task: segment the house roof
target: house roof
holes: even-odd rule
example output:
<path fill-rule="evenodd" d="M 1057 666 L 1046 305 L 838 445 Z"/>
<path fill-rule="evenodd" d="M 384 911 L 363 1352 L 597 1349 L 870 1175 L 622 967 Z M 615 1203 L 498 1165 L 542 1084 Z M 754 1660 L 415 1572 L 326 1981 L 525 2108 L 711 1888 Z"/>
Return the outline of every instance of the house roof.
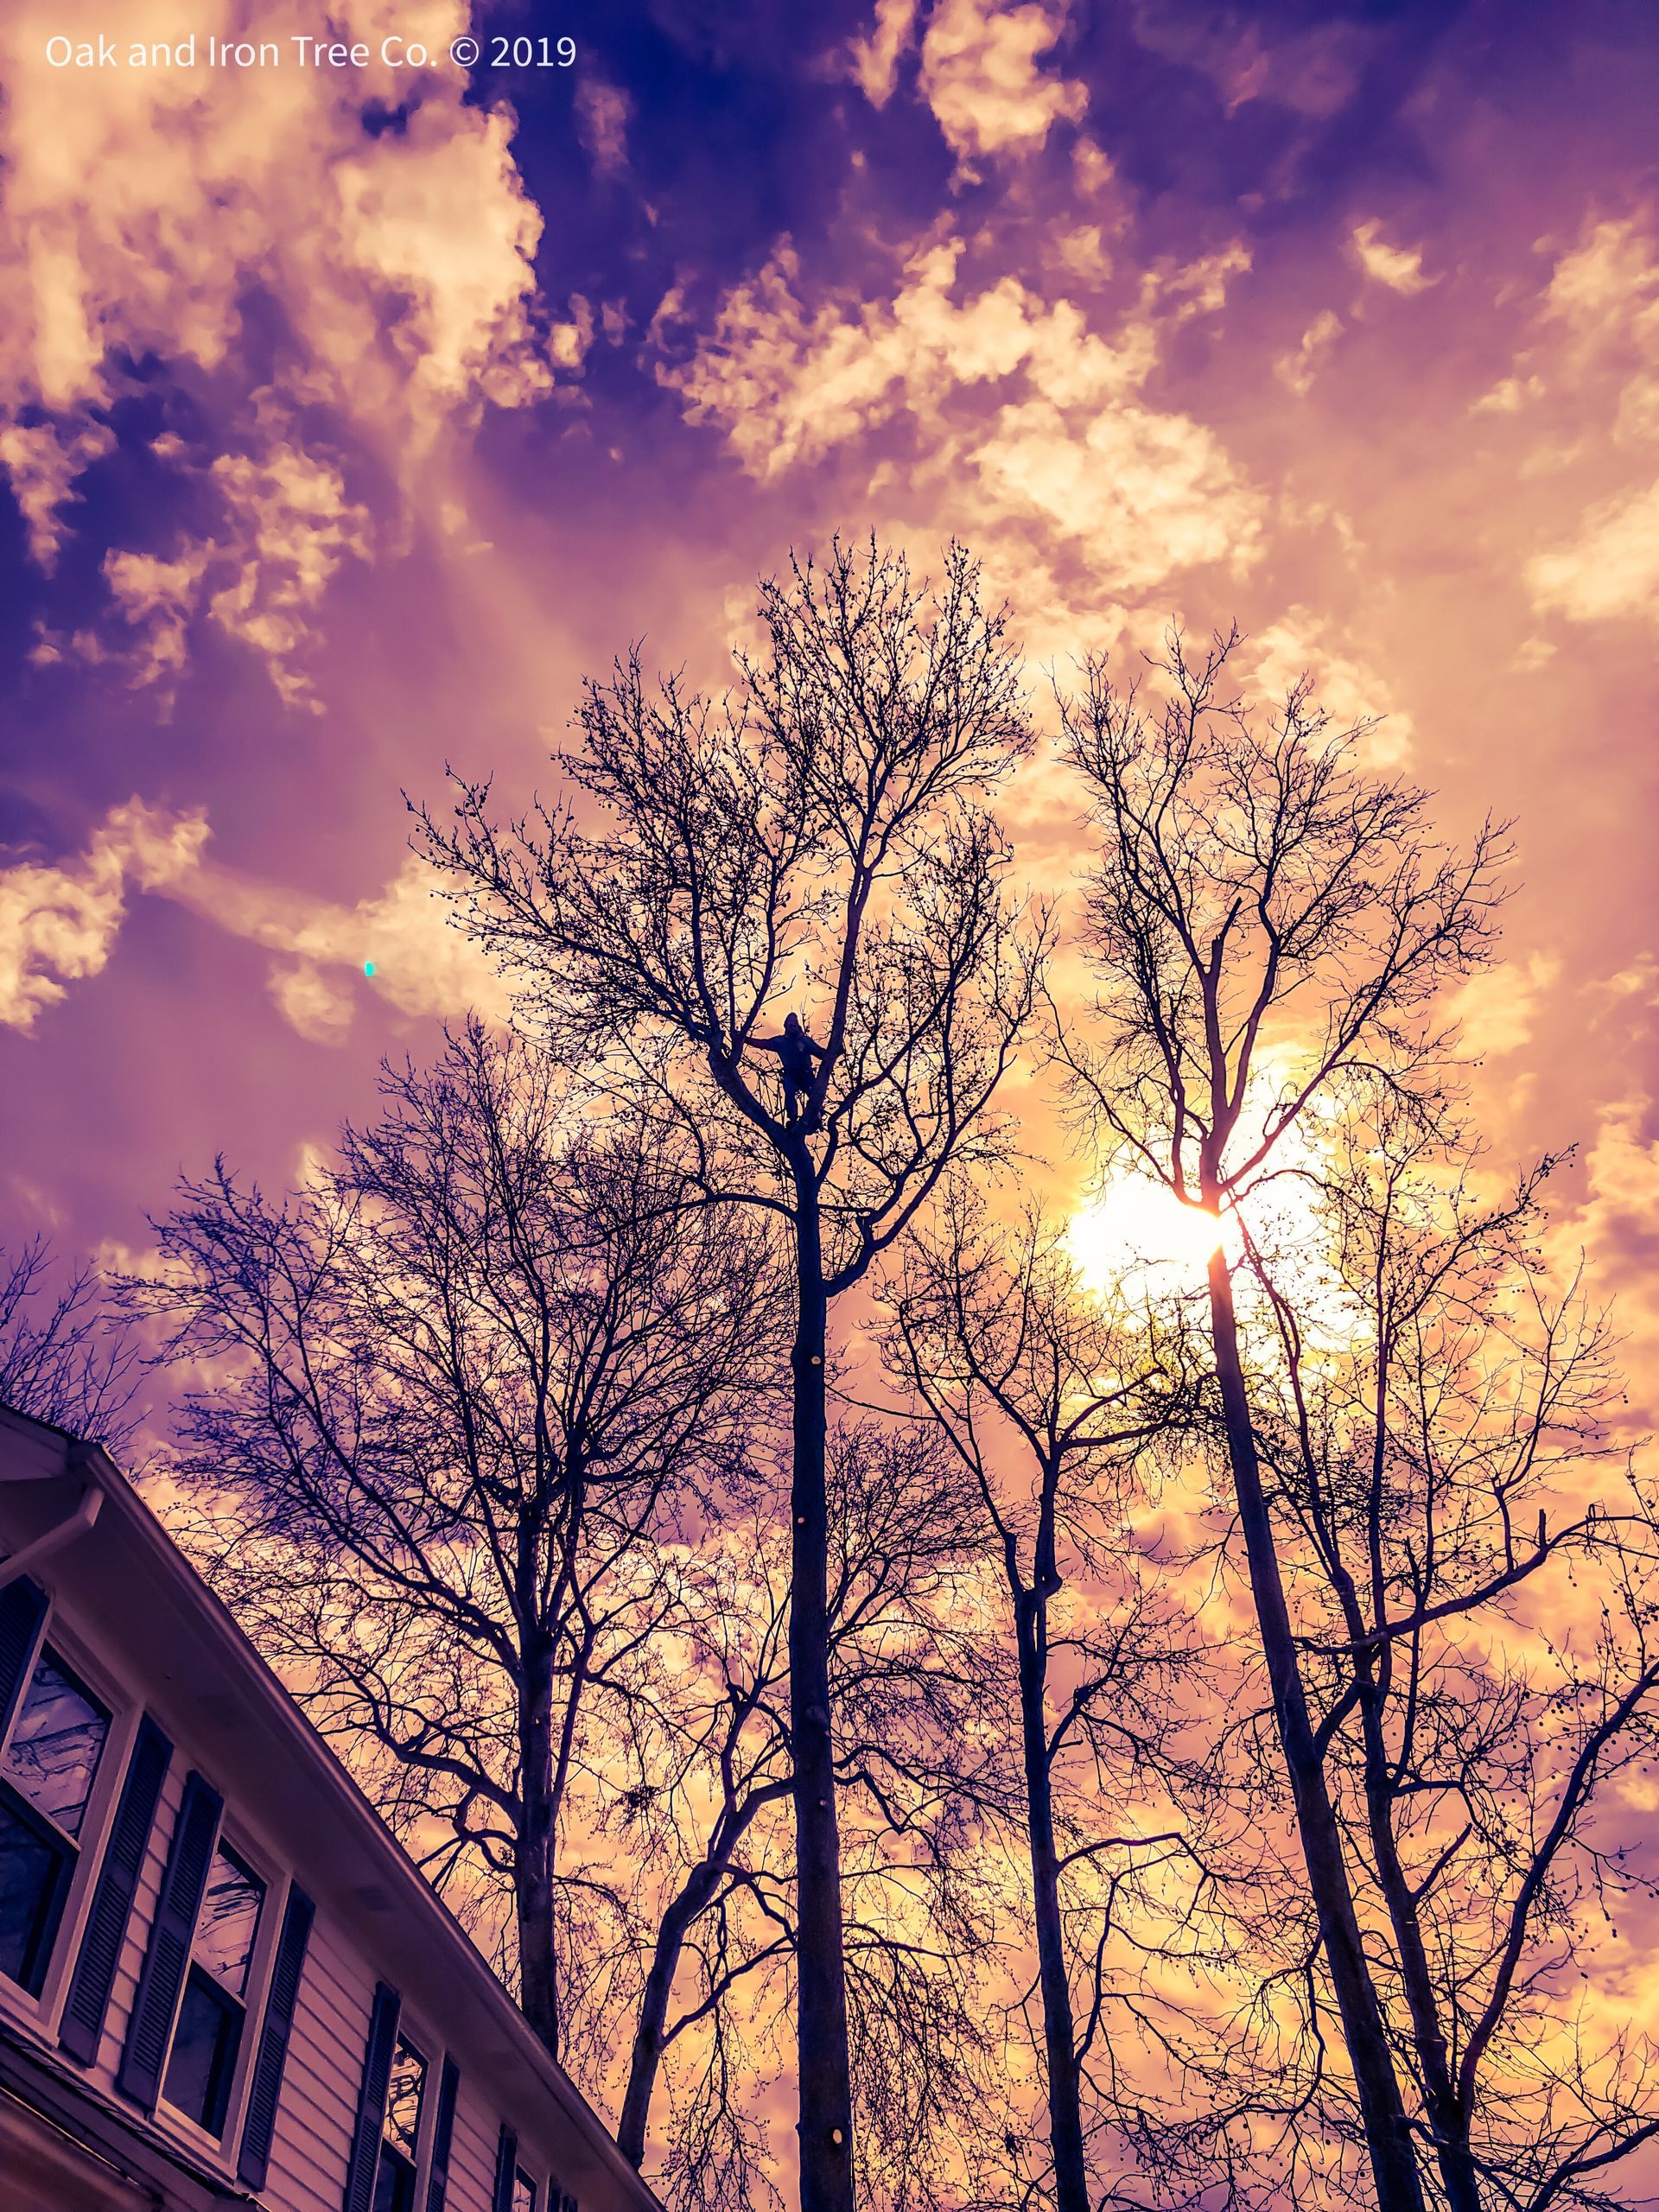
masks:
<path fill-rule="evenodd" d="M 47 1587 L 68 1587 L 92 1621 L 102 1622 L 134 1688 L 190 1745 L 228 1798 L 280 1845 L 307 1890 L 348 1929 L 370 1963 L 400 1989 L 405 2005 L 442 2028 L 463 2066 L 483 2069 L 506 2114 L 562 2146 L 561 2184 L 586 2201 L 598 2199 L 658 2212 L 658 2200 L 622 2156 L 597 2113 L 542 2044 L 505 1987 L 233 1619 L 102 1448 L 0 1405 L 0 1537 L 14 1554 L 73 1513 L 91 1488 L 100 1498 L 96 1520 L 31 1570 Z"/>

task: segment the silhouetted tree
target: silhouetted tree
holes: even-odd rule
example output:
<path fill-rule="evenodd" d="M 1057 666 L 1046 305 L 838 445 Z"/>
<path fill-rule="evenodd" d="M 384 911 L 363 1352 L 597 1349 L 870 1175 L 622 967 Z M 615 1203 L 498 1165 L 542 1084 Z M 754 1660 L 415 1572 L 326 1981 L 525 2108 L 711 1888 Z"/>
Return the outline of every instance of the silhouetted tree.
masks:
<path fill-rule="evenodd" d="M 48 1240 L 36 1234 L 9 1254 L 0 1249 L 0 1403 L 105 1447 L 116 1459 L 123 1459 L 132 1446 L 140 1417 L 133 1412 L 143 1354 L 91 1267 L 82 1263 L 66 1271 L 55 1262 Z"/>
<path fill-rule="evenodd" d="M 794 1278 L 790 1650 L 802 2191 L 804 2212 L 851 2212 L 854 2167 L 841 1867 L 829 1665 L 825 1384 L 830 1310 L 904 1234 L 950 1163 L 995 1157 L 1001 1142 L 991 1104 L 1033 1008 L 1039 957 L 1007 893 L 1008 855 L 987 802 L 1030 742 L 1018 665 L 1001 615 L 983 610 L 976 565 L 953 547 L 937 591 L 916 584 L 900 556 L 836 546 L 824 567 L 801 563 L 760 591 L 764 652 L 739 654 L 737 685 L 716 702 L 687 691 L 677 677 L 648 688 L 636 655 L 588 688 L 563 772 L 594 810 L 589 830 L 565 807 L 498 828 L 486 787 L 462 787 L 452 825 L 423 817 L 426 849 L 447 874 L 465 923 L 516 984 L 523 1013 L 612 1057 L 619 1083 L 701 1148 L 700 1175 L 711 1198 L 763 1208 L 788 1236 Z M 815 1050 L 773 1070 L 755 1057 L 791 996 Z"/>
<path fill-rule="evenodd" d="M 986 1545 L 1005 1582 L 1017 1679 L 1020 1752 L 1041 2002 L 1053 2199 L 1060 2212 L 1087 2212 L 1091 2201 L 1083 2093 L 1091 2047 L 1105 2031 L 1104 1956 L 1114 1922 L 1126 1921 L 1144 1887 L 1173 1888 L 1172 1863 L 1183 1862 L 1198 1891 L 1208 1880 L 1179 1816 L 1160 1827 L 1125 1819 L 1132 1804 L 1166 1800 L 1176 1719 L 1172 1694 L 1193 1661 L 1174 1611 L 1160 1601 L 1125 1519 L 1135 1460 L 1194 1418 L 1183 1331 L 1085 1292 L 1059 1230 L 1033 1210 L 1011 1228 L 999 1229 L 964 1192 L 952 1190 L 931 1230 L 918 1237 L 889 1300 L 888 1355 L 973 1478 Z M 1077 1885 L 1107 1868 L 1110 1909 Z M 1073 2000 L 1074 1981 L 1085 1987 L 1081 2028 Z M 1155 1914 L 1179 1919 L 1171 1899 L 1160 1897 Z"/>
<path fill-rule="evenodd" d="M 1303 1650 L 1322 1714 L 1316 1732 L 1357 1869 L 1390 2030 L 1405 2059 L 1422 2143 L 1450 2212 L 1609 2203 L 1602 2184 L 1617 2162 L 1659 2132 L 1659 2064 L 1641 2037 L 1593 2033 L 1574 2005 L 1592 1916 L 1652 1891 L 1617 1821 L 1617 1780 L 1659 1747 L 1659 1557 L 1649 1498 L 1632 1480 L 1610 1509 L 1594 1493 L 1625 1461 L 1608 1432 L 1619 1398 L 1607 1328 L 1573 1285 L 1554 1287 L 1536 1249 L 1538 1197 L 1549 1162 L 1497 1203 L 1481 1196 L 1472 1147 L 1454 1115 L 1428 1116 L 1387 1093 L 1332 1134 L 1319 1182 L 1331 1249 L 1326 1280 L 1311 1291 L 1306 1268 L 1258 1249 L 1251 1262 L 1273 1324 L 1255 1397 L 1263 1460 L 1293 1521 L 1305 1606 Z"/>
<path fill-rule="evenodd" d="M 655 2093 L 665 2055 L 704 2020 L 714 2022 L 715 2056 L 723 2056 L 731 2037 L 724 2009 L 736 1984 L 788 1952 L 791 1936 L 785 1919 L 760 1894 L 764 1869 L 772 1862 L 768 1816 L 791 1792 L 787 1740 L 779 1707 L 787 1699 L 786 1575 L 774 1573 L 772 1517 L 768 1497 L 752 1517 L 733 1516 L 686 1564 L 680 1617 L 659 1638 L 676 1688 L 648 1746 L 641 1749 L 632 1794 L 611 1801 L 606 1824 L 658 1866 L 643 1942 L 644 1962 L 617 2133 L 620 2148 L 637 2168 L 644 2164 Z M 716 2067 L 721 2094 L 704 2100 L 698 2156 L 743 2162 L 750 2146 L 737 2114 L 741 2089 Z M 690 1992 L 674 2005 L 690 1954 L 695 1968 Z M 762 1923 L 757 1939 L 745 1933 L 746 1910 Z M 732 2177 L 734 2203 L 747 2195 Z"/>
<path fill-rule="evenodd" d="M 180 1474 L 204 1510 L 194 1531 L 212 1580 L 327 1732 L 372 1764 L 384 1810 L 437 1880 L 483 1871 L 509 1889 L 521 2003 L 550 2050 L 567 2039 L 559 1961 L 578 1974 L 588 1921 L 624 1905 L 605 1868 L 560 1863 L 560 1830 L 584 1771 L 601 1802 L 627 1786 L 629 1749 L 659 1696 L 655 1642 L 682 1618 L 685 1592 L 671 1536 L 683 1510 L 710 1523 L 767 1419 L 766 1387 L 777 1355 L 762 1243 L 742 1225 L 687 1205 L 685 1176 L 634 1121 L 594 1113 L 557 1065 L 474 1023 L 453 1037 L 435 1068 L 383 1071 L 385 1111 L 277 1205 L 219 1167 L 160 1224 L 162 1279 L 133 1286 L 134 1300 L 172 1324 L 171 1357 L 203 1364 L 210 1378 L 182 1401 Z"/>
<path fill-rule="evenodd" d="M 1209 1328 L 1236 1509 L 1277 1730 L 1325 1958 L 1351 2067 L 1380 2212 L 1420 2212 L 1423 2198 L 1395 2063 L 1357 1916 L 1340 1824 L 1331 1798 L 1280 1554 L 1281 1538 L 1260 1458 L 1222 1224 L 1254 1188 L 1284 1166 L 1298 1132 L 1362 1064 L 1401 1091 L 1432 1088 L 1439 1048 L 1432 1016 L 1435 995 L 1489 956 L 1500 846 L 1489 830 L 1462 855 L 1434 842 L 1420 790 L 1363 766 L 1363 726 L 1337 734 L 1299 684 L 1268 718 L 1227 691 L 1236 631 L 1193 664 L 1177 634 L 1158 670 L 1166 696 L 1155 718 L 1091 661 L 1079 696 L 1060 702 L 1071 754 L 1087 785 L 1101 857 L 1090 887 L 1085 943 L 1102 986 L 1092 1045 L 1072 1035 L 1065 1047 L 1081 1103 L 1103 1148 L 1128 1157 L 1217 1225 L 1208 1274 Z"/>
<path fill-rule="evenodd" d="M 922 2211 L 961 2205 L 962 2162 L 979 2153 L 993 2061 L 988 2012 L 977 1985 L 994 1954 L 995 1883 L 984 1867 L 983 1808 L 1007 1817 L 1008 1783 L 1000 1731 L 988 1718 L 999 1688 L 982 1608 L 972 1601 L 980 1548 L 976 1517 L 963 1471 L 924 1428 L 843 1420 L 830 1423 L 828 1448 L 830 1677 L 839 1792 L 851 2064 L 859 2126 L 858 2201 Z M 663 2184 L 678 2203 L 707 2212 L 777 2198 L 767 2136 L 749 2107 L 776 2071 L 779 2003 L 792 1966 L 795 1888 L 791 1837 L 767 1809 L 749 1827 L 723 1877 L 715 1907 L 694 1929 L 664 2055 L 679 2054 Z M 763 1573 L 781 1635 L 791 1568 L 790 1530 L 782 1518 L 755 1523 L 747 1583 Z M 742 1602 L 753 1624 L 769 1618 L 752 1595 Z M 780 1730 L 783 1713 L 775 1695 L 766 1701 Z"/>

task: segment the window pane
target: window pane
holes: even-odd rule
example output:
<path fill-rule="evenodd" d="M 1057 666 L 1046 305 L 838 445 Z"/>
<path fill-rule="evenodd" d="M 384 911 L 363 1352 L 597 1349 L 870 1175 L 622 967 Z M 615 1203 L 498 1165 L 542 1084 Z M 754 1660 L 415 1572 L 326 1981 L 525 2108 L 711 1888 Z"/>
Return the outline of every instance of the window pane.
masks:
<path fill-rule="evenodd" d="M 537 2212 L 537 2194 L 536 2185 L 521 2168 L 515 2171 L 512 2203 L 513 2212 Z"/>
<path fill-rule="evenodd" d="M 194 1955 L 235 1996 L 243 1993 L 265 1891 L 264 1885 L 232 1850 L 221 1844 L 215 1853 L 199 1921 Z"/>
<path fill-rule="evenodd" d="M 416 2157 L 422 2105 L 427 2068 L 426 2059 L 405 2037 L 398 2037 L 391 2071 L 385 2129 L 385 2139 L 411 2159 Z"/>
<path fill-rule="evenodd" d="M 5 1760 L 4 1772 L 32 1802 L 72 1837 L 78 1834 L 109 1726 L 109 1718 L 48 1647 L 37 1663 L 15 1727 Z"/>
<path fill-rule="evenodd" d="M 243 2020 L 242 2009 L 225 1995 L 197 1966 L 191 1967 L 175 2028 L 163 2092 L 167 2101 L 215 2137 L 222 2135 Z"/>
<path fill-rule="evenodd" d="M 415 2169 L 404 2157 L 387 2145 L 381 2149 L 372 2212 L 412 2212 L 414 2200 Z"/>
<path fill-rule="evenodd" d="M 39 1994 L 73 1861 L 71 1853 L 43 1840 L 3 1802 L 0 1802 L 0 1972 L 34 1994 Z"/>

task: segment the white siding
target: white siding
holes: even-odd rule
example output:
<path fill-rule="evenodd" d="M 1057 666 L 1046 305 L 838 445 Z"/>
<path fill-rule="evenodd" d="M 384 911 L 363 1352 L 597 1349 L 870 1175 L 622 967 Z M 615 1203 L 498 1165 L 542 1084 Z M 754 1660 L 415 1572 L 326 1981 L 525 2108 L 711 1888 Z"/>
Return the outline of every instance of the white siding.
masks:
<path fill-rule="evenodd" d="M 275 2129 L 265 2199 L 276 2212 L 340 2212 L 360 2085 L 374 1980 L 357 1952 L 320 1911 L 312 1930 L 289 2048 Z"/>
<path fill-rule="evenodd" d="M 465 2054 L 456 2054 L 461 2076 L 453 2139 L 446 2212 L 490 2212 L 502 2114 L 489 2097 L 486 2082 L 468 2075 Z"/>

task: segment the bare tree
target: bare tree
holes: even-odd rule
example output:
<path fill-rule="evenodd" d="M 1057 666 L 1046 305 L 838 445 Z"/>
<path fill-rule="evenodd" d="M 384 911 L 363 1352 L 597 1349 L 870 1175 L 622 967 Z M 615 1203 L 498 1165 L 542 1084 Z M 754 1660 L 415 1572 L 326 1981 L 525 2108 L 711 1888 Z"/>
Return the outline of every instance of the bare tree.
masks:
<path fill-rule="evenodd" d="M 977 1976 L 995 1948 L 996 1890 L 984 1866 L 988 1821 L 1007 1821 L 1012 1795 L 1006 1731 L 987 1722 L 1001 1693 L 996 1656 L 977 1592 L 982 1546 L 976 1498 L 961 1465 L 926 1429 L 844 1419 L 830 1430 L 830 1662 L 837 1785 L 845 1812 L 843 1866 L 853 2083 L 861 2124 L 855 2175 L 860 2203 L 886 2202 L 897 2212 L 960 2205 L 960 2165 L 982 2129 L 990 2044 Z"/>
<path fill-rule="evenodd" d="M 1002 1140 L 991 1105 L 1033 1007 L 1039 959 L 1007 893 L 1008 856 L 987 802 L 1030 742 L 1016 660 L 1001 615 L 982 609 L 976 565 L 952 547 L 937 592 L 914 582 L 901 556 L 836 546 L 823 568 L 804 563 L 760 591 L 766 651 L 738 657 L 738 683 L 717 702 L 688 692 L 675 677 L 649 689 L 635 656 L 587 690 L 576 744 L 559 765 L 600 817 L 591 833 L 563 809 L 496 828 L 486 787 L 462 787 L 453 824 L 423 817 L 427 850 L 447 873 L 467 925 L 518 985 L 524 1010 L 613 1056 L 620 1081 L 700 1146 L 709 1197 L 764 1208 L 788 1236 L 793 1263 L 790 1726 L 796 1846 L 800 2154 L 804 2212 L 850 2212 L 854 2169 L 841 1870 L 829 1664 L 825 1383 L 830 1310 L 905 1233 L 950 1163 L 995 1157 Z"/>
<path fill-rule="evenodd" d="M 1302 1580 L 1325 1618 L 1306 1629 L 1306 1663 L 1324 1712 L 1317 1732 L 1365 1892 L 1384 2000 L 1448 2212 L 1606 2204 L 1610 2169 L 1659 2131 L 1659 2056 L 1634 2035 L 1596 2041 L 1573 2012 L 1587 1918 L 1654 1889 L 1618 1840 L 1610 1785 L 1659 1745 L 1659 1561 L 1649 1499 L 1633 1485 L 1611 1510 L 1593 1492 L 1624 1461 L 1609 1433 L 1619 1398 L 1606 1323 L 1587 1310 L 1576 1284 L 1554 1288 L 1535 1245 L 1544 1163 L 1506 1200 L 1481 1200 L 1471 1147 L 1450 1116 L 1426 1118 L 1386 1094 L 1337 1136 L 1319 1183 L 1332 1244 L 1331 1281 L 1313 1298 L 1304 1272 L 1258 1249 L 1252 1266 L 1271 1311 L 1277 1387 L 1263 1378 L 1255 1393 L 1266 1463 L 1296 1524 Z"/>
<path fill-rule="evenodd" d="M 1100 1809 L 1167 1800 L 1174 1719 L 1171 1694 L 1194 1659 L 1130 1535 L 1124 1509 L 1135 1459 L 1195 1417 L 1184 1331 L 1148 1312 L 1140 1324 L 1116 1302 L 1087 1295 L 1059 1231 L 1033 1210 L 1001 1236 L 988 1227 L 982 1203 L 953 1188 L 932 1230 L 918 1237 L 889 1297 L 888 1356 L 972 1477 L 988 1547 L 1005 1581 L 1015 1662 L 1025 1821 L 1037 1947 L 1054 2202 L 1061 2212 L 1088 2212 L 1090 2196 L 1083 2093 L 1091 2048 L 1106 2026 L 1105 1954 L 1115 1926 L 1128 1918 L 1143 1885 L 1172 1888 L 1171 1862 L 1185 1861 L 1199 1891 L 1208 1879 L 1179 1812 L 1160 1825 L 1098 1820 Z M 1080 1877 L 1108 1869 L 1112 1904 L 1103 1914 L 1077 1891 Z M 1081 2026 L 1073 2001 L 1074 1980 L 1086 1987 Z"/>
<path fill-rule="evenodd" d="M 1065 1050 L 1096 1135 L 1217 1224 L 1208 1275 L 1210 1334 L 1236 1509 L 1278 1733 L 1323 1950 L 1353 2075 L 1380 2212 L 1419 2212 L 1423 2197 L 1393 2051 L 1355 1909 L 1352 1879 L 1320 1752 L 1255 1433 L 1222 1220 L 1286 1160 L 1295 1132 L 1362 1061 L 1401 1090 L 1432 1087 L 1438 1047 L 1431 1018 L 1434 995 L 1489 955 L 1501 842 L 1488 830 L 1464 855 L 1440 848 L 1426 824 L 1424 794 L 1405 782 L 1365 772 L 1360 754 L 1365 728 L 1334 733 L 1300 684 L 1267 719 L 1227 690 L 1236 631 L 1193 664 L 1176 633 L 1159 671 L 1166 697 L 1155 720 L 1091 662 L 1079 697 L 1061 700 L 1071 756 L 1087 783 L 1102 851 L 1089 902 L 1085 941 L 1102 984 L 1094 1047 L 1073 1038 Z"/>
<path fill-rule="evenodd" d="M 46 1238 L 37 1233 L 9 1255 L 0 1249 L 0 1402 L 83 1439 L 101 1443 L 118 1459 L 124 1459 L 132 1446 L 140 1417 L 133 1411 L 143 1354 L 89 1265 L 61 1269 Z"/>
<path fill-rule="evenodd" d="M 899 2207 L 957 2203 L 957 2160 L 981 2132 L 988 2040 L 975 1977 L 994 1946 L 979 1829 L 982 1808 L 1007 1796 L 996 1732 L 986 1721 L 994 1677 L 978 1611 L 963 1600 L 976 1565 L 977 1532 L 962 1474 L 923 1431 L 861 1421 L 833 1424 L 829 1439 L 830 1692 L 834 1705 L 842 1834 L 860 2201 Z M 750 2111 L 757 2087 L 776 2075 L 774 2028 L 795 1967 L 795 1883 L 787 1823 L 786 1622 L 791 1546 L 786 1524 L 761 1508 L 750 1526 L 728 1525 L 718 1553 L 698 1560 L 724 1604 L 701 1611 L 695 1640 L 676 1633 L 671 1665 L 684 1708 L 687 1645 L 704 1646 L 709 1686 L 691 1757 L 653 1762 L 648 1817 L 670 1866 L 655 1887 L 648 1983 L 630 2056 L 626 2111 L 642 2129 L 657 2073 L 669 2067 L 672 2111 L 658 2183 L 690 2212 L 775 2199 L 765 2133 Z"/>
<path fill-rule="evenodd" d="M 161 1223 L 162 1279 L 133 1286 L 135 1301 L 172 1323 L 171 1357 L 206 1363 L 212 1380 L 183 1401 L 181 1474 L 206 1510 L 194 1532 L 213 1580 L 327 1733 L 371 1763 L 384 1810 L 442 1886 L 505 1885 L 523 2009 L 551 2050 L 569 2040 L 561 1979 L 578 1977 L 587 1923 L 623 1905 L 605 1870 L 561 1863 L 559 1838 L 584 1775 L 601 1799 L 624 1786 L 630 1733 L 658 1693 L 652 1641 L 680 1614 L 682 1578 L 663 1539 L 683 1504 L 712 1521 L 752 1435 L 764 1436 L 775 1334 L 760 1240 L 685 1204 L 684 1177 L 635 1122 L 594 1115 L 556 1065 L 473 1023 L 453 1037 L 435 1069 L 384 1071 L 385 1113 L 279 1205 L 238 1185 L 222 1164 Z"/>
<path fill-rule="evenodd" d="M 726 2007 L 739 1980 L 764 1972 L 787 1954 L 792 1938 L 786 1919 L 761 1892 L 765 1870 L 773 1862 L 769 1815 L 789 1800 L 791 1786 L 783 1707 L 787 1698 L 786 1574 L 774 1571 L 775 1535 L 769 1495 L 752 1517 L 731 1516 L 689 1562 L 680 1617 L 658 1639 L 669 1646 L 676 1692 L 653 1747 L 639 1756 L 634 1791 L 609 1808 L 609 1823 L 655 1867 L 654 1893 L 618 2130 L 619 2146 L 637 2167 L 645 2162 L 652 2105 L 664 2056 L 705 2021 L 714 2021 L 715 2060 L 727 2056 L 733 2034 Z M 703 2099 L 702 2138 L 682 2163 L 690 2171 L 706 2152 L 720 2158 L 739 2202 L 745 2196 L 730 2168 L 748 2163 L 748 2139 L 734 2115 L 735 2088 L 728 2069 L 715 2065 L 719 2094 Z M 690 1952 L 693 1985 L 676 2012 L 673 1999 Z"/>

